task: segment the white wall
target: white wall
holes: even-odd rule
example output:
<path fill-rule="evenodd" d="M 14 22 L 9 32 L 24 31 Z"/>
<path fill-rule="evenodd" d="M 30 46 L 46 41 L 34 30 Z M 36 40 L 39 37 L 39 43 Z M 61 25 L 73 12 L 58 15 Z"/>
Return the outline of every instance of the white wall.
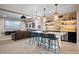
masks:
<path fill-rule="evenodd" d="M 26 30 L 26 26 L 25 22 L 21 21 L 21 29 L 19 30 L 24 30 L 25 31 Z"/>
<path fill-rule="evenodd" d="M 38 30 L 42 30 L 42 28 L 41 19 L 35 19 L 35 29 Z M 40 25 L 40 28 L 37 27 Z"/>
<path fill-rule="evenodd" d="M 79 48 L 79 5 L 77 5 L 79 4 L 75 5 L 75 8 L 77 12 L 77 45 Z"/>
<path fill-rule="evenodd" d="M 77 11 L 77 45 L 79 48 L 79 11 Z"/>
<path fill-rule="evenodd" d="M 4 19 L 2 18 L 0 18 L 0 36 L 2 32 L 3 34 L 4 30 Z"/>

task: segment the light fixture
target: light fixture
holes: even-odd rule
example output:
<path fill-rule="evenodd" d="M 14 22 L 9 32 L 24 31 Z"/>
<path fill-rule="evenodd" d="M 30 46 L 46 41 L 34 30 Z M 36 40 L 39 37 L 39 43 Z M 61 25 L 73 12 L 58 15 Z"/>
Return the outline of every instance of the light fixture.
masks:
<path fill-rule="evenodd" d="M 26 19 L 26 16 L 22 15 L 21 18 L 22 19 Z"/>
<path fill-rule="evenodd" d="M 59 13 L 57 12 L 57 8 L 58 4 L 55 4 L 56 9 L 55 10 L 54 17 L 54 21 L 58 21 L 59 19 Z"/>
<path fill-rule="evenodd" d="M 44 11 L 43 19 L 45 23 L 46 21 L 46 15 L 45 14 L 46 8 L 43 9 Z"/>
<path fill-rule="evenodd" d="M 42 17 L 45 17 L 45 14 L 46 8 L 42 9 L 44 10 L 44 16 Z"/>
<path fill-rule="evenodd" d="M 35 14 L 36 12 L 35 19 L 40 19 L 40 17 L 38 17 L 37 13 L 38 13 L 36 9 L 36 11 Z"/>
<path fill-rule="evenodd" d="M 42 23 L 42 27 L 43 25 L 42 30 L 42 31 L 46 31 L 46 15 L 45 14 L 46 8 L 43 8 L 44 14 L 42 20 L 43 18 Z"/>
<path fill-rule="evenodd" d="M 37 9 L 35 13 L 36 13 L 36 15 L 35 19 L 37 19 Z"/>
<path fill-rule="evenodd" d="M 55 10 L 55 14 L 58 14 L 57 9 L 58 4 L 55 4 L 56 9 Z"/>

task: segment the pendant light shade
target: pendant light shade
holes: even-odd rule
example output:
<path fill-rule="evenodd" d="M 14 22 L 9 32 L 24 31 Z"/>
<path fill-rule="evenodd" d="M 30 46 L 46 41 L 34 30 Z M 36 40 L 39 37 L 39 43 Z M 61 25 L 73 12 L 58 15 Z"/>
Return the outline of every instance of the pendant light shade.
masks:
<path fill-rule="evenodd" d="M 46 17 L 43 17 L 43 21 L 46 22 Z"/>
<path fill-rule="evenodd" d="M 54 21 L 58 21 L 59 19 L 59 15 L 58 14 L 54 14 Z"/>
<path fill-rule="evenodd" d="M 46 8 L 43 8 L 44 14 L 42 20 L 43 18 L 42 23 L 42 31 L 46 31 L 46 24 L 45 26 L 46 22 L 46 15 L 45 14 Z"/>
<path fill-rule="evenodd" d="M 58 4 L 55 4 L 55 10 L 54 17 L 54 21 L 58 21 L 59 19 L 59 13 L 57 12 L 57 8 Z"/>

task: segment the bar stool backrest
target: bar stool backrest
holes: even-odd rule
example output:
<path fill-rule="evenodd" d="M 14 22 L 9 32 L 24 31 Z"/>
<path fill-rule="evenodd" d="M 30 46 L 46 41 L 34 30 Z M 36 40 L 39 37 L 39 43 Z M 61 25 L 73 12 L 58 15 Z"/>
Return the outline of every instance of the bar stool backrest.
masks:
<path fill-rule="evenodd" d="M 37 34 L 39 33 L 33 32 L 32 31 L 32 36 L 35 37 L 37 37 Z"/>
<path fill-rule="evenodd" d="M 55 34 L 46 34 L 45 37 L 51 39 L 52 40 L 56 40 L 57 39 Z"/>
<path fill-rule="evenodd" d="M 55 34 L 49 34 L 51 40 L 56 40 L 57 39 Z"/>
<path fill-rule="evenodd" d="M 38 38 L 39 37 L 43 37 L 44 33 L 37 33 Z"/>

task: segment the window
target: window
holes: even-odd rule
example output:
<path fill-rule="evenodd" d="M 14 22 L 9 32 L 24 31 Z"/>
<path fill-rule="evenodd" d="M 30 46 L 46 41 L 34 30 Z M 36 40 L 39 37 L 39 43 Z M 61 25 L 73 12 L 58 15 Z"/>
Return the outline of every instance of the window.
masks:
<path fill-rule="evenodd" d="M 28 28 L 28 23 L 26 23 L 26 28 Z"/>
<path fill-rule="evenodd" d="M 35 26 L 35 23 L 33 21 L 32 23 L 32 28 L 36 27 Z"/>
<path fill-rule="evenodd" d="M 31 23 L 29 23 L 29 28 L 31 28 Z"/>
<path fill-rule="evenodd" d="M 16 30 L 21 28 L 21 23 L 22 22 L 18 21 L 6 20 L 5 23 L 5 29 L 9 29 Z"/>

